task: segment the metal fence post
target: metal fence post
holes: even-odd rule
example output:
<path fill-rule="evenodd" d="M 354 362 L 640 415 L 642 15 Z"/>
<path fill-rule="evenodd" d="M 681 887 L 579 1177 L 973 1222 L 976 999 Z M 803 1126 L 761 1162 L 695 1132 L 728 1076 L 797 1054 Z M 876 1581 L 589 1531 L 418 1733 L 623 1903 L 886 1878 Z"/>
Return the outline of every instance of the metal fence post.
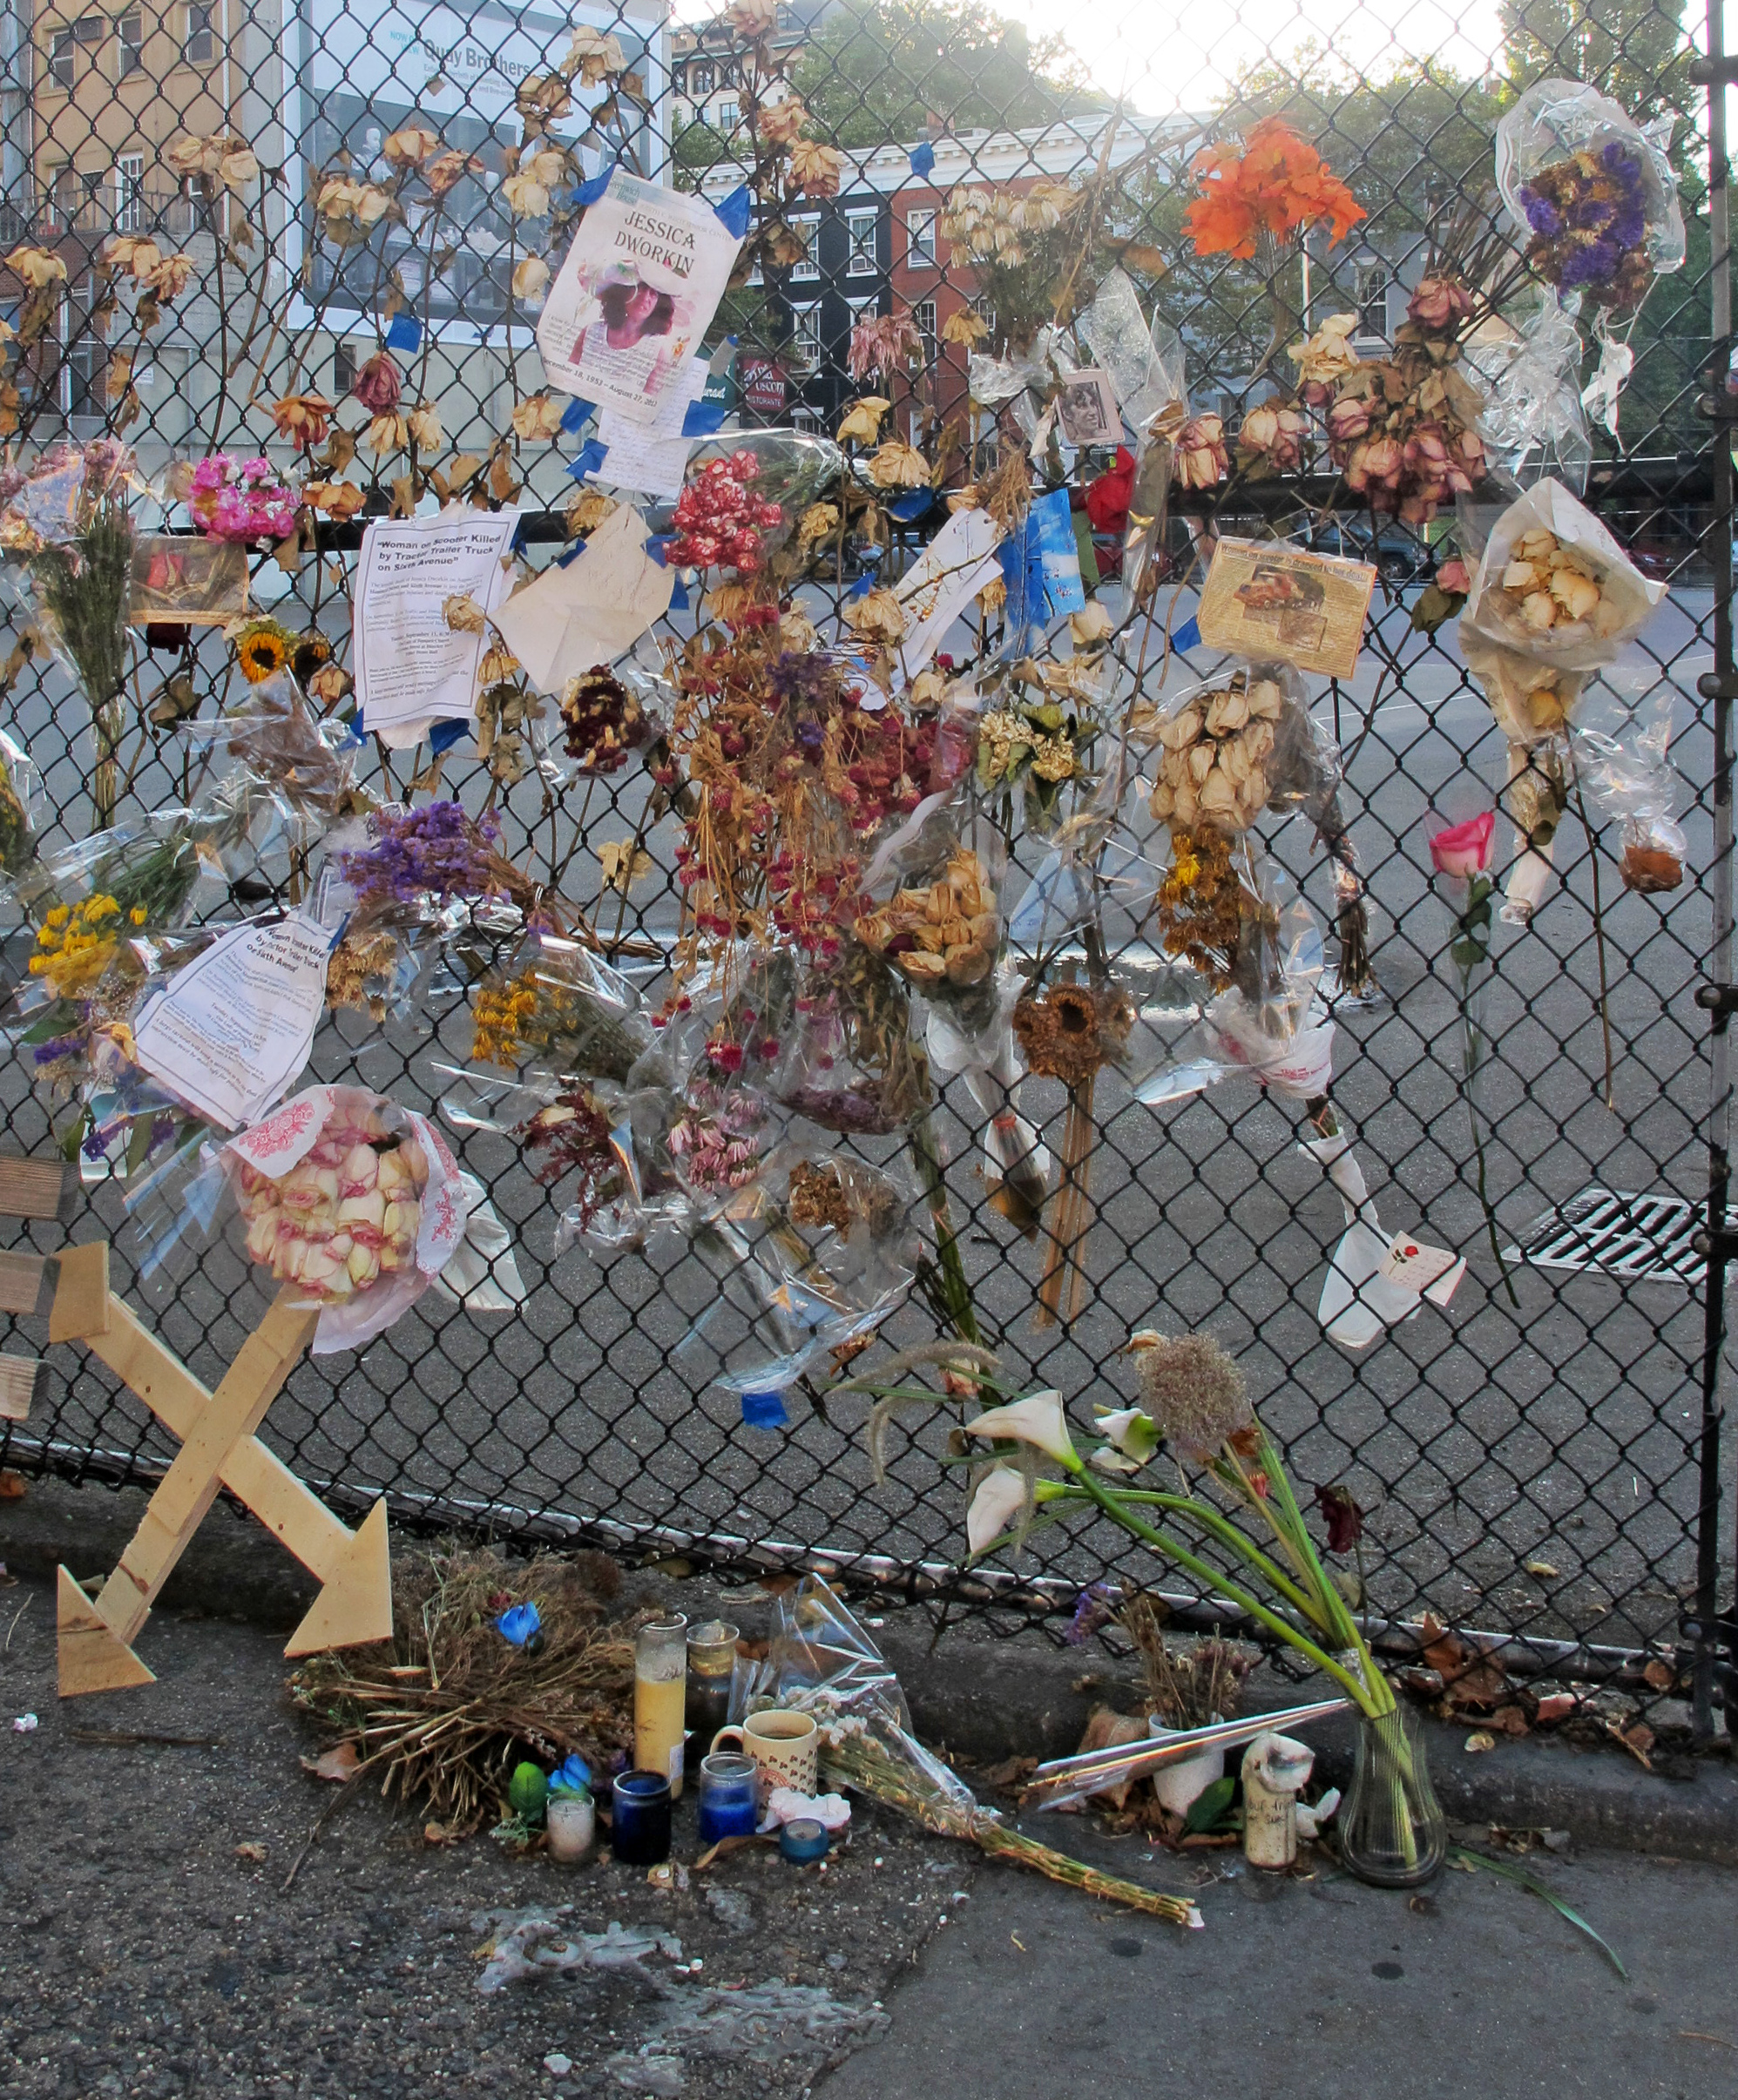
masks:
<path fill-rule="evenodd" d="M 1738 687 L 1731 605 L 1733 503 L 1732 426 L 1726 417 L 1731 334 L 1726 105 L 1730 68 L 1723 51 L 1723 0 L 1709 0 L 1707 18 L 1712 357 L 1708 374 L 1712 411 L 1714 672 L 1699 681 L 1699 691 L 1714 704 L 1714 849 L 1709 872 L 1713 922 L 1707 980 L 1696 997 L 1710 1015 L 1708 1177 L 1695 1608 L 1688 1630 L 1694 1644 L 1693 1710 L 1697 1737 L 1712 1736 L 1717 1681 L 1729 1700 L 1737 1656 L 1738 1611 L 1721 1623 L 1719 1607 L 1721 1399 L 1728 1259 L 1734 1250 L 1728 1226 L 1731 1084 L 1729 1021 L 1735 998 L 1732 979 L 1734 845 L 1732 711 Z"/>

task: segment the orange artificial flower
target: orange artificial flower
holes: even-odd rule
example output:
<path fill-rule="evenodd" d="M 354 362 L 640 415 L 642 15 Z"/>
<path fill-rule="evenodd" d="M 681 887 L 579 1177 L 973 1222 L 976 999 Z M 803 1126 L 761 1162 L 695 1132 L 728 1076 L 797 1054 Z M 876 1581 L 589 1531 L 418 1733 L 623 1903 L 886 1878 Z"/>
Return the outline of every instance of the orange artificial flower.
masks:
<path fill-rule="evenodd" d="M 1261 233 L 1283 238 L 1327 221 L 1336 243 L 1366 214 L 1342 180 L 1332 173 L 1314 146 L 1302 140 L 1279 118 L 1268 118 L 1253 125 L 1239 149 L 1227 143 L 1211 146 L 1198 157 L 1194 169 L 1203 186 L 1187 213 L 1186 229 L 1199 256 L 1223 253 L 1247 260 L 1254 257 Z"/>

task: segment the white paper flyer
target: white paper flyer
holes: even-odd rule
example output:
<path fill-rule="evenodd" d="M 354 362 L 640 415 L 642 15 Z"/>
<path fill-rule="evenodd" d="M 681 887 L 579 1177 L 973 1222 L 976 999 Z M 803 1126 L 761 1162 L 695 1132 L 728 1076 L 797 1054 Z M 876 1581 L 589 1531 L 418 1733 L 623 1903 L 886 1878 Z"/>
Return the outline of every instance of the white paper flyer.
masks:
<path fill-rule="evenodd" d="M 680 392 L 687 384 L 687 368 L 722 298 L 741 246 L 703 198 L 663 188 L 616 169 L 602 198 L 586 210 L 538 320 L 536 341 L 551 385 L 577 397 L 619 410 L 632 424 L 650 424 L 672 391 Z"/>
<path fill-rule="evenodd" d="M 669 390 L 651 424 L 641 425 L 608 406 L 598 409 L 596 432 L 605 454 L 592 477 L 605 485 L 671 499 L 680 495 L 689 456 L 697 441 L 681 435 L 689 406 L 703 394 L 710 369 L 703 358 L 689 361 L 684 386 Z"/>
<path fill-rule="evenodd" d="M 371 523 L 364 531 L 357 575 L 354 664 L 356 700 L 365 730 L 396 749 L 415 746 L 435 719 L 471 719 L 485 635 L 452 631 L 443 611 L 449 597 L 468 594 L 487 612 L 504 598 L 510 578 L 504 564 L 519 521 L 517 510 L 454 510 L 432 517 Z"/>
<path fill-rule="evenodd" d="M 900 650 L 900 663 L 907 679 L 915 678 L 929 661 L 955 619 L 981 589 L 1001 575 L 1000 565 L 994 550 L 1002 536 L 1001 529 L 984 509 L 973 508 L 952 514 L 895 590 L 906 614 L 907 633 Z"/>
<path fill-rule="evenodd" d="M 273 924 L 239 926 L 181 969 L 142 1014 L 134 1029 L 137 1063 L 179 1098 L 227 1130 L 256 1122 L 294 1084 L 306 1064 L 325 1005 L 328 962 L 335 932 L 299 912 Z"/>
<path fill-rule="evenodd" d="M 576 558 L 551 565 L 498 610 L 496 625 L 538 691 L 557 693 L 568 679 L 622 655 L 670 608 L 675 574 L 646 554 L 646 525 L 637 511 L 624 504 L 598 526 Z"/>

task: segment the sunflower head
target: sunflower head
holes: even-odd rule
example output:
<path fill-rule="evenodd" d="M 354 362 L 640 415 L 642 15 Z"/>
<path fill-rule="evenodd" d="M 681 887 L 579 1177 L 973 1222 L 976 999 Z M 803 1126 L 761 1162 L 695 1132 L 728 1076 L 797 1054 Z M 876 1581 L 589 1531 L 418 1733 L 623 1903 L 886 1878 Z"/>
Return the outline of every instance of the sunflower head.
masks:
<path fill-rule="evenodd" d="M 260 684 L 283 669 L 287 660 L 293 639 L 274 625 L 262 625 L 250 629 L 237 642 L 238 662 L 243 675 L 250 684 Z"/>

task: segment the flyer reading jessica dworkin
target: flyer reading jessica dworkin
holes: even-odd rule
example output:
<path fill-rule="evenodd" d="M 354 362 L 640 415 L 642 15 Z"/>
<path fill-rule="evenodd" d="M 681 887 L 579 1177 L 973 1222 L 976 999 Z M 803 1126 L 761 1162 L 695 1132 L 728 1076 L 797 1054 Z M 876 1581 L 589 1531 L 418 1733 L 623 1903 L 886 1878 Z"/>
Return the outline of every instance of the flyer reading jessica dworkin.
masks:
<path fill-rule="evenodd" d="M 551 384 L 583 400 L 615 408 L 632 422 L 649 425 L 668 391 L 686 384 L 688 362 L 705 334 L 728 282 L 741 245 L 702 198 L 665 189 L 617 170 L 602 196 L 586 210 L 539 320 L 536 338 Z"/>

